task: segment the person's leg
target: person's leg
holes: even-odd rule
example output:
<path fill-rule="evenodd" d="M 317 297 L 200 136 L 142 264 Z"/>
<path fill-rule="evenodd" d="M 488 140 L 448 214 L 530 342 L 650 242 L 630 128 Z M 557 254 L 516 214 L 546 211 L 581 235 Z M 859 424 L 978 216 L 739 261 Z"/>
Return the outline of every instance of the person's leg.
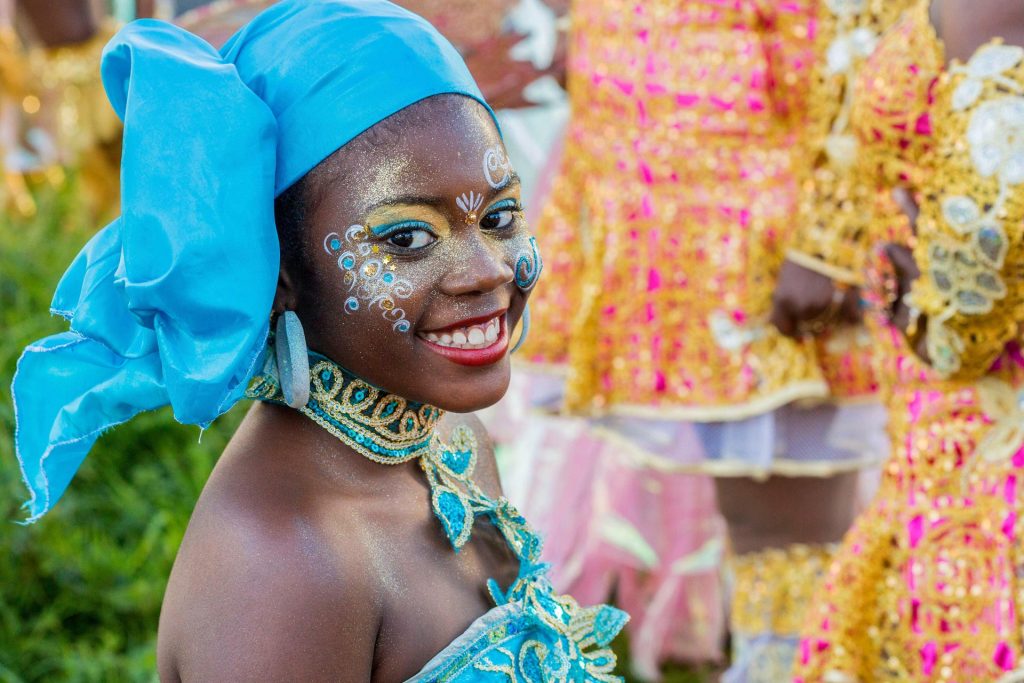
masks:
<path fill-rule="evenodd" d="M 723 678 L 723 683 L 745 683 L 788 680 L 802 620 L 817 584 L 830 562 L 834 549 L 854 519 L 858 474 L 849 473 L 828 477 L 772 477 L 764 481 L 742 478 L 720 478 L 716 480 L 719 508 L 728 525 L 732 554 L 729 564 L 732 576 L 732 599 L 730 619 L 733 647 L 733 666 Z"/>
<path fill-rule="evenodd" d="M 827 477 L 787 477 L 775 476 L 762 481 L 746 478 L 716 478 L 716 487 L 719 508 L 729 527 L 729 535 L 733 551 L 739 555 L 775 548 L 783 548 L 795 544 L 830 544 L 838 542 L 849 527 L 854 516 L 856 490 L 858 477 L 857 473 L 848 473 Z"/>

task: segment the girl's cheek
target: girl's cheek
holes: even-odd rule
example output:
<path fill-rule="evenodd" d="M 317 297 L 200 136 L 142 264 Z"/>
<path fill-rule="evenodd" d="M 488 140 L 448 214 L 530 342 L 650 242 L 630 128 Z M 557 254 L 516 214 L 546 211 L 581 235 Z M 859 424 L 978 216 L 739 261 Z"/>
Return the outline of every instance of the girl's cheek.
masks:
<path fill-rule="evenodd" d="M 382 252 L 376 244 L 372 242 L 367 227 L 358 224 L 349 227 L 344 233 L 329 233 L 324 240 L 324 250 L 336 262 L 341 282 L 342 309 L 346 315 L 374 313 L 382 317 L 396 333 L 407 334 L 411 329 L 410 317 L 407 313 L 407 303 L 416 290 L 413 281 L 404 276 L 393 257 Z"/>
<path fill-rule="evenodd" d="M 529 292 L 533 289 L 540 277 L 543 267 L 543 260 L 535 238 L 525 228 L 518 237 L 509 241 L 510 263 L 513 268 L 515 276 L 515 283 L 523 292 Z"/>

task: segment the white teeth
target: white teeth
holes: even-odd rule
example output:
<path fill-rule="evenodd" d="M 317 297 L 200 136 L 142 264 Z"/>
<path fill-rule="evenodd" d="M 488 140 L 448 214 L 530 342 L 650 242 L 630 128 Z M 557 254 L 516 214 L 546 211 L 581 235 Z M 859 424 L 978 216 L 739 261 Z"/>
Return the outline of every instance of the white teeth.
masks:
<path fill-rule="evenodd" d="M 440 334 L 429 332 L 421 334 L 427 340 L 438 345 L 456 348 L 475 349 L 487 348 L 497 341 L 501 333 L 501 324 L 499 318 L 494 318 L 485 324 L 471 326 Z"/>

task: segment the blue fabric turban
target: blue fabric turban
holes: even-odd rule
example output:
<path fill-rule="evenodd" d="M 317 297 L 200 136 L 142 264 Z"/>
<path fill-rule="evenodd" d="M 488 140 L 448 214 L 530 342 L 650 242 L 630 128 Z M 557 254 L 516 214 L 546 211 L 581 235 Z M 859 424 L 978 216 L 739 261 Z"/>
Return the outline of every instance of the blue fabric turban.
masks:
<path fill-rule="evenodd" d="M 58 284 L 51 311 L 69 320 L 70 330 L 35 342 L 22 354 L 12 387 L 16 413 L 16 450 L 30 494 L 28 522 L 37 519 L 57 501 L 101 432 L 142 412 L 170 404 L 181 423 L 206 425 L 240 400 L 266 349 L 269 318 L 278 275 L 279 249 L 273 213 L 274 198 L 337 149 L 379 121 L 424 98 L 443 93 L 463 94 L 487 106 L 457 51 L 425 20 L 384 0 L 285 0 L 257 16 L 218 52 L 201 39 L 168 23 L 145 20 L 129 24 L 109 42 L 102 59 L 102 77 L 110 101 L 124 122 L 121 216 L 96 235 L 83 249 Z"/>

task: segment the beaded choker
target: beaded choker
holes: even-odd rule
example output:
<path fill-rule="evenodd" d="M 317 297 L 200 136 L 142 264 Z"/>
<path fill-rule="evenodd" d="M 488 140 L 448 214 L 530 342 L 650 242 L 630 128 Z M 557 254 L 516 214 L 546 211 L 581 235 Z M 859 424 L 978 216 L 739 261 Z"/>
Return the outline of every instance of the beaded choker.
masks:
<path fill-rule="evenodd" d="M 435 407 L 409 401 L 376 388 L 320 355 L 310 353 L 310 399 L 301 411 L 360 454 L 378 463 L 395 464 L 417 458 L 430 486 L 432 509 L 456 553 L 469 540 L 475 519 L 483 515 L 491 520 L 519 561 L 519 575 L 506 591 L 491 578 L 486 584 L 496 606 L 519 603 L 533 628 L 553 633 L 563 640 L 551 658 L 540 657 L 544 666 L 562 673 L 554 678 L 565 681 L 570 670 L 587 676 L 578 680 L 615 682 L 622 680 L 614 676 L 615 656 L 607 646 L 629 618 L 625 613 L 608 606 L 581 608 L 572 598 L 555 594 L 546 576 L 547 566 L 540 562 L 541 540 L 507 498 L 490 499 L 471 479 L 477 460 L 477 443 L 473 430 L 463 425 L 455 427 L 446 443 L 433 431 L 443 412 Z M 286 405 L 276 373 L 276 362 L 271 352 L 261 374 L 256 377 L 246 394 L 250 398 Z M 530 648 L 543 646 L 540 641 L 530 640 L 518 654 L 500 649 L 514 664 L 533 652 Z M 494 636 L 505 639 L 509 634 L 504 630 Z M 463 665 L 461 658 L 451 665 L 456 669 Z M 429 680 L 448 680 L 444 674 Z"/>
<path fill-rule="evenodd" d="M 310 398 L 306 405 L 299 410 L 364 457 L 383 464 L 399 464 L 417 457 L 430 485 L 432 507 L 453 547 L 458 550 L 468 541 L 476 516 L 483 514 L 491 518 L 521 561 L 537 562 L 541 543 L 513 506 L 505 499 L 491 500 L 471 479 L 477 460 L 477 443 L 473 431 L 465 426 L 455 427 L 447 444 L 433 433 L 443 411 L 433 406 L 410 401 L 373 386 L 323 356 L 310 352 Z M 247 390 L 247 398 L 285 405 L 273 354 L 269 354 L 263 369 Z"/>
<path fill-rule="evenodd" d="M 367 458 L 383 464 L 400 464 L 424 454 L 429 448 L 435 426 L 443 412 L 435 407 L 411 401 L 380 390 L 324 357 L 310 351 L 310 399 L 301 411 L 339 439 Z M 270 354 L 263 371 L 254 381 L 247 392 L 249 398 L 277 403 L 284 403 L 275 368 L 274 355 Z"/>

